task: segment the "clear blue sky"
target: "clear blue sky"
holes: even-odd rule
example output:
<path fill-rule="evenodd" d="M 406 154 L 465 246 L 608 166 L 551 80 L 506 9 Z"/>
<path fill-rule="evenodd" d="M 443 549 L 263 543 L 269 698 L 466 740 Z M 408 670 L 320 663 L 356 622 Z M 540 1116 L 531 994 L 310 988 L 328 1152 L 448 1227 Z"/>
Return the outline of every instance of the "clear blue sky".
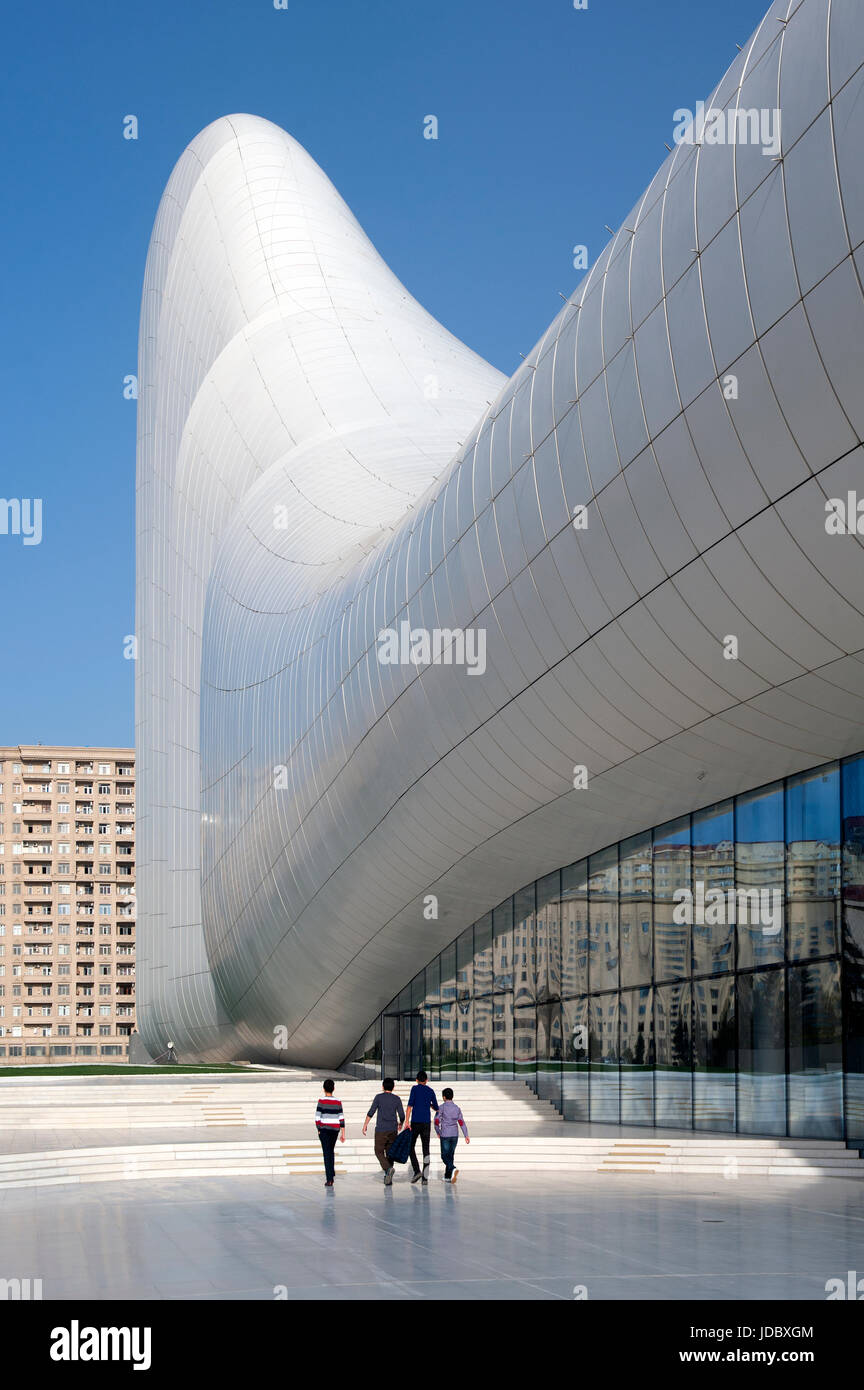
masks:
<path fill-rule="evenodd" d="M 147 0 L 135 4 L 42 0 L 5 9 L 2 119 L 6 197 L 0 298 L 4 436 L 0 496 L 43 498 L 43 541 L 35 547 L 0 533 L 0 640 L 4 654 L 0 692 L 0 742 L 127 744 L 133 741 L 133 663 L 123 659 L 123 637 L 134 629 L 135 404 L 122 399 L 123 376 L 136 370 L 140 286 L 153 217 L 172 166 L 193 135 L 218 116 L 243 110 L 267 117 L 296 136 L 326 171 L 388 263 L 413 294 L 448 328 L 509 375 L 544 330 L 579 277 L 572 267 L 572 246 L 585 242 L 592 261 L 652 177 L 671 139 L 673 110 L 705 98 L 762 16 L 768 0 L 726 0 L 719 6 L 684 0 L 589 0 L 588 11 L 575 12 L 570 0 L 371 0 L 290 0 L 284 12 L 267 0 Z M 438 142 L 422 139 L 422 118 L 431 112 L 440 119 Z M 138 142 L 121 138 L 126 114 L 139 117 Z"/>

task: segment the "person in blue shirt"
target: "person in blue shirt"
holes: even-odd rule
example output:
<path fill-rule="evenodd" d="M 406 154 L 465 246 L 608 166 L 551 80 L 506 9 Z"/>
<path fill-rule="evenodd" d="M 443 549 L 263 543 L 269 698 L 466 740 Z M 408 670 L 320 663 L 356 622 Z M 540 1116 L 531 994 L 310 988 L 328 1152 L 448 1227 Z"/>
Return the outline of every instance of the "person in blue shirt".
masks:
<path fill-rule="evenodd" d="M 412 1136 L 410 1158 L 413 1171 L 412 1182 L 422 1181 L 427 1184 L 430 1161 L 430 1146 L 431 1112 L 439 1109 L 435 1093 L 427 1084 L 427 1073 L 422 1070 L 417 1073 L 415 1085 L 411 1087 L 403 1128 L 410 1128 Z M 423 1158 L 422 1175 L 416 1154 L 416 1144 L 418 1136 L 421 1140 Z"/>

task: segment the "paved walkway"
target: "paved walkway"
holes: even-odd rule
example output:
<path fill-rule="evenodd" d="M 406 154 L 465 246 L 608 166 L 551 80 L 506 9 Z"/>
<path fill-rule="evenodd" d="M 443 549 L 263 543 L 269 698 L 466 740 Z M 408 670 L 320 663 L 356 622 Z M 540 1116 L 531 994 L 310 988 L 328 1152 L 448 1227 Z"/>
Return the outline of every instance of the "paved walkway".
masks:
<path fill-rule="evenodd" d="M 390 1190 L 373 1176 L 345 1176 L 328 1192 L 315 1177 L 167 1183 L 7 1191 L 0 1194 L 3 1260 L 0 1277 L 43 1278 L 43 1298 L 272 1300 L 281 1289 L 288 1299 L 362 1299 L 416 1301 L 425 1299 L 572 1300 L 574 1286 L 585 1286 L 589 1300 L 688 1299 L 825 1300 L 825 1282 L 864 1268 L 864 1214 L 858 1184 L 826 1179 L 803 1185 L 685 1177 L 674 1182 L 645 1176 L 471 1175 L 469 1159 L 455 1188 L 434 1181 L 425 1189 L 401 1177 Z"/>

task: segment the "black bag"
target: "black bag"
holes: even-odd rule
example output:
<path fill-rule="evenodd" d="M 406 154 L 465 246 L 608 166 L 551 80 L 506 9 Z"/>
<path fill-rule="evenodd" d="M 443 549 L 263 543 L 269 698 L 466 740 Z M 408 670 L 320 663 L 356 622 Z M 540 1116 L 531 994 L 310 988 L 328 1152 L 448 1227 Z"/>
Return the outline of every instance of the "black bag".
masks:
<path fill-rule="evenodd" d="M 393 1141 L 386 1153 L 386 1157 L 392 1162 L 402 1164 L 408 1160 L 411 1148 L 412 1136 L 410 1130 L 401 1131 Z"/>

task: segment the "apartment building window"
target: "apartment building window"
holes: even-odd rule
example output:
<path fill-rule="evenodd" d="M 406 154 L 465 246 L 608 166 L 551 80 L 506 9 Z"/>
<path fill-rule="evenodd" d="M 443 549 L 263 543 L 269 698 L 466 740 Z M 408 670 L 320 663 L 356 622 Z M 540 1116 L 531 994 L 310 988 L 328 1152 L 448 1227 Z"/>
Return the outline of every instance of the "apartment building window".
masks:
<path fill-rule="evenodd" d="M 99 1035 L 102 1037 L 110 1037 L 112 1032 L 110 1025 L 100 1025 L 99 1030 Z M 103 1047 L 103 1053 L 105 1050 Z"/>
<path fill-rule="evenodd" d="M 106 763 L 98 764 L 98 771 L 100 775 L 110 775 L 112 770 L 111 765 Z"/>
<path fill-rule="evenodd" d="M 65 795 L 69 794 L 70 790 L 70 784 L 67 782 L 58 782 L 56 789 L 58 794 Z"/>
<path fill-rule="evenodd" d="M 103 796 L 110 795 L 111 791 L 111 786 L 107 783 L 100 783 L 98 787 L 98 794 Z"/>
<path fill-rule="evenodd" d="M 70 864 L 58 864 L 57 869 L 57 873 L 61 875 L 68 875 L 70 872 Z"/>
<path fill-rule="evenodd" d="M 111 808 L 110 803 L 99 803 L 98 809 L 99 815 L 111 815 Z"/>
<path fill-rule="evenodd" d="M 58 1036 L 68 1037 L 70 1034 L 70 1029 L 69 1025 L 59 1025 L 57 1031 Z M 71 1049 L 67 1048 L 65 1049 L 58 1049 L 58 1052 L 61 1052 L 65 1055 L 70 1055 Z"/>
<path fill-rule="evenodd" d="M 71 769 L 70 764 L 68 763 L 57 763 L 57 772 L 61 774 L 69 774 Z"/>
<path fill-rule="evenodd" d="M 110 876 L 111 872 L 111 865 L 99 865 L 99 872 L 101 876 Z"/>

